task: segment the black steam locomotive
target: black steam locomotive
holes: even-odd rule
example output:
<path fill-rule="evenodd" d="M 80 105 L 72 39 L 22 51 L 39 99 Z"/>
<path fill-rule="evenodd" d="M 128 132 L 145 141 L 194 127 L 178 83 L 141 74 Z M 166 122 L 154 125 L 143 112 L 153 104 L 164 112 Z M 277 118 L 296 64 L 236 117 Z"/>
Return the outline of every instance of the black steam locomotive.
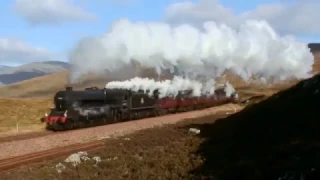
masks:
<path fill-rule="evenodd" d="M 112 123 L 161 115 L 173 112 L 175 113 L 183 111 L 198 109 L 204 108 L 236 100 L 236 94 L 234 94 L 230 97 L 226 97 L 223 89 L 217 89 L 215 95 L 200 97 L 191 97 L 190 93 L 179 93 L 179 95 L 175 97 L 171 97 L 159 98 L 159 92 L 156 90 L 150 94 L 149 91 L 144 92 L 143 90 L 136 92 L 123 89 L 101 89 L 94 87 L 86 89 L 82 91 L 74 91 L 71 87 L 67 87 L 65 91 L 60 91 L 55 94 L 54 99 L 54 108 L 52 108 L 50 114 L 46 114 L 42 121 L 47 124 L 47 129 L 56 131 L 63 130 L 74 129 Z"/>

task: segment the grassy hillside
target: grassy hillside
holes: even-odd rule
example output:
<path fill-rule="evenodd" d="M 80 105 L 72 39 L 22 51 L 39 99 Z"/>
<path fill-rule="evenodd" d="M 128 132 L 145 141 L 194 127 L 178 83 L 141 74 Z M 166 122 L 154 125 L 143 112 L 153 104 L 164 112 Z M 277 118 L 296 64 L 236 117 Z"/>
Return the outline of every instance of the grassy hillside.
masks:
<path fill-rule="evenodd" d="M 60 72 L 66 70 L 70 68 L 70 66 L 68 63 L 57 61 L 47 61 L 43 62 L 34 62 L 27 64 L 15 67 L 8 67 L 3 69 L 2 70 L 0 65 L 1 72 L 0 70 L 0 81 L 4 84 L 11 84 L 16 83 L 33 78 L 38 77 L 56 72 Z"/>
<path fill-rule="evenodd" d="M 53 105 L 51 99 L 46 98 L 28 99 L 16 99 L 0 98 L 0 102 L 1 106 L 0 111 L 1 116 L 0 117 L 0 133 L 7 132 L 12 130 L 16 130 L 16 126 L 18 123 L 20 131 L 28 131 L 32 130 L 41 129 L 43 125 L 40 120 L 41 117 L 47 112 L 48 112 Z"/>
<path fill-rule="evenodd" d="M 17 83 L 8 86 L 0 87 L 0 97 L 50 97 L 56 92 L 64 89 L 68 84 L 69 75 L 70 71 L 62 71 L 64 72 L 59 72 L 46 75 L 39 77 L 34 78 Z M 117 80 L 123 80 L 134 77 L 134 73 L 129 73 L 127 72 L 122 74 L 120 73 L 124 71 L 120 71 L 116 74 L 112 74 L 112 76 L 105 76 L 89 74 L 86 76 L 80 79 L 80 83 L 70 84 L 76 89 L 83 89 L 87 87 L 97 86 L 97 87 L 101 88 L 105 87 L 106 83 L 110 81 Z M 155 71 L 149 69 L 139 70 L 138 75 L 142 77 L 152 77 L 157 78 Z M 162 78 L 166 78 L 163 75 Z"/>
<path fill-rule="evenodd" d="M 38 77 L 28 80 L 23 81 L 19 83 L 15 83 L 15 84 L 3 87 L 0 88 L 0 96 L 5 97 L 21 97 L 32 96 L 30 97 L 37 95 L 37 96 L 48 95 L 52 95 L 52 93 L 62 88 L 66 85 L 66 79 L 68 73 L 69 72 L 65 71 L 64 72 L 60 72 Z"/>
<path fill-rule="evenodd" d="M 68 79 L 69 71 L 62 71 L 64 72 L 59 72 L 42 76 L 40 77 L 34 78 L 0 88 L 0 97 L 47 97 L 51 96 L 56 92 L 65 88 L 68 84 Z M 72 86 L 76 89 L 82 89 L 86 87 L 95 86 L 102 88 L 106 85 L 107 79 L 102 77 L 96 76 L 91 76 L 85 80 L 80 84 L 75 84 Z"/>

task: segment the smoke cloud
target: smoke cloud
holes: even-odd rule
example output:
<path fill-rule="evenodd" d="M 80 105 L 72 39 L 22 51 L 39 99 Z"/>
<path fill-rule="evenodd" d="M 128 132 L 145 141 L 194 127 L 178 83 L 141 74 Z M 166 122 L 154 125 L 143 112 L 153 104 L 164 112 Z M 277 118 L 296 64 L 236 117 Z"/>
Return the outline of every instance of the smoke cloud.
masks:
<path fill-rule="evenodd" d="M 73 66 L 73 72 L 71 77 L 71 81 L 76 80 L 82 74 L 92 71 L 98 73 L 104 72 L 106 70 L 115 72 L 120 68 L 133 62 L 140 64 L 140 67 L 155 68 L 159 74 L 164 69 L 175 70 L 181 75 L 190 77 L 201 76 L 216 78 L 227 70 L 230 71 L 246 80 L 252 77 L 268 80 L 272 79 L 276 81 L 287 80 L 293 78 L 304 78 L 309 77 L 312 69 L 313 57 L 309 49 L 306 44 L 298 41 L 292 36 L 281 36 L 272 29 L 266 21 L 248 21 L 238 27 L 238 29 L 234 29 L 223 24 L 218 24 L 214 22 L 205 22 L 201 30 L 186 24 L 173 27 L 168 24 L 160 22 L 139 22 L 135 23 L 122 19 L 113 24 L 110 30 L 103 37 L 97 37 L 85 38 L 78 43 L 70 55 L 70 62 Z"/>
<path fill-rule="evenodd" d="M 150 90 L 149 95 L 152 96 L 155 89 L 159 91 L 159 97 L 161 98 L 169 96 L 174 96 L 178 95 L 179 91 L 192 90 L 192 96 L 198 97 L 204 95 L 212 95 L 215 93 L 216 85 L 215 81 L 213 79 L 203 82 L 195 80 L 186 79 L 181 77 L 176 76 L 171 80 L 160 81 L 156 81 L 153 79 L 136 77 L 129 80 L 123 81 L 114 81 L 107 83 L 106 88 L 109 89 L 126 89 L 134 91 L 143 90 L 145 91 Z M 227 97 L 230 97 L 235 91 L 231 84 L 226 83 L 224 87 L 225 92 Z"/>
<path fill-rule="evenodd" d="M 109 113 L 110 109 L 110 107 L 105 105 L 94 106 L 88 107 L 83 107 L 78 103 L 80 102 L 74 102 L 72 105 L 75 111 L 77 111 L 80 115 L 85 117 L 90 116 L 102 116 Z"/>

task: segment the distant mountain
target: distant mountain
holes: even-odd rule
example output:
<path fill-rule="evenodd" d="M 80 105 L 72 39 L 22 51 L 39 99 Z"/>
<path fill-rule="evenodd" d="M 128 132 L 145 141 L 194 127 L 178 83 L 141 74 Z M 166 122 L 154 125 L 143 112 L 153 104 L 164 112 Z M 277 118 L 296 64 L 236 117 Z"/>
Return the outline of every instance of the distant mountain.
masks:
<path fill-rule="evenodd" d="M 3 84 L 10 84 L 37 77 L 56 72 L 63 71 L 71 68 L 69 64 L 65 62 L 55 61 L 47 61 L 45 62 L 35 62 L 19 66 L 18 67 L 0 66 L 0 82 Z"/>
<path fill-rule="evenodd" d="M 309 47 L 311 52 L 315 53 L 316 52 L 320 52 L 320 43 L 309 43 L 308 46 Z"/>
<path fill-rule="evenodd" d="M 10 66 L 0 65 L 0 72 L 9 68 L 12 68 Z"/>

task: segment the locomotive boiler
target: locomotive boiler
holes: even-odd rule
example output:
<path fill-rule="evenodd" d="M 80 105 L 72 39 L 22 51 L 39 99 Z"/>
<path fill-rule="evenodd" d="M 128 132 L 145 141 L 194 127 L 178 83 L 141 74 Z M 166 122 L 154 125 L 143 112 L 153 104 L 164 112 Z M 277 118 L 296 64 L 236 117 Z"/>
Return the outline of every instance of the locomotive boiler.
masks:
<path fill-rule="evenodd" d="M 57 92 L 53 99 L 54 105 L 49 114 L 45 114 L 41 121 L 46 123 L 46 127 L 47 129 L 56 131 L 81 128 L 132 120 L 155 116 L 159 116 L 169 113 L 175 113 L 205 108 L 229 102 L 235 101 L 237 97 L 236 92 L 229 97 L 227 98 L 223 89 L 217 89 L 214 95 L 198 97 L 192 97 L 190 91 L 180 91 L 177 96 L 159 98 L 158 89 L 151 93 L 148 91 L 134 91 L 123 89 L 101 89 L 94 87 L 79 91 L 75 91 L 71 87 L 67 87 L 66 90 Z"/>

